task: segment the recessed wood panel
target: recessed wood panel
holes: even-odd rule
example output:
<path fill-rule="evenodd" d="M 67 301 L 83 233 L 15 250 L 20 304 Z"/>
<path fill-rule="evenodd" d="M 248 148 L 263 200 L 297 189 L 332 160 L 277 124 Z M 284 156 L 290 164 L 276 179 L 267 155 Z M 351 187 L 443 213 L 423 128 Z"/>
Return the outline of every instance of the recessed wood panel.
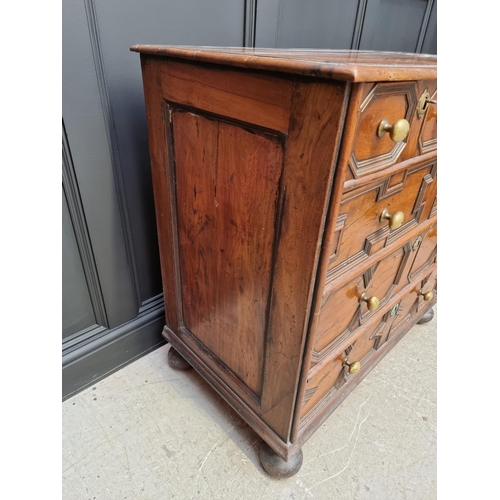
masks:
<path fill-rule="evenodd" d="M 177 207 L 182 309 L 185 327 L 255 393 L 259 394 L 261 389 L 266 329 L 276 222 L 277 202 L 283 159 L 283 146 L 278 138 L 259 134 L 254 131 L 185 111 L 172 111 Z"/>

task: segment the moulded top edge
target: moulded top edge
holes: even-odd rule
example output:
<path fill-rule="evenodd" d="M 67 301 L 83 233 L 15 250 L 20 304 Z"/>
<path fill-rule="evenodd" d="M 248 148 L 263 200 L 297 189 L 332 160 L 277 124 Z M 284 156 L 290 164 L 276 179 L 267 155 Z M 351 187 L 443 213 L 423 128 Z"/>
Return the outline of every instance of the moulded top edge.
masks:
<path fill-rule="evenodd" d="M 235 47 L 170 46 L 164 45 L 134 45 L 129 50 L 144 54 L 204 62 L 221 65 L 282 72 L 338 80 L 356 82 L 371 81 L 401 81 L 431 79 L 437 78 L 437 56 L 433 55 L 398 52 L 310 49 L 282 49 Z"/>

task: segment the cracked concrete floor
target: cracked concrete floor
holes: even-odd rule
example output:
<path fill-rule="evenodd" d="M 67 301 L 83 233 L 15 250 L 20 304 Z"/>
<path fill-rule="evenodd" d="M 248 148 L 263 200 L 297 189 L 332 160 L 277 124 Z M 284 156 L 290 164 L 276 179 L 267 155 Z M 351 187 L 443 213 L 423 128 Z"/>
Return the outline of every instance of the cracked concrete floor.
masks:
<path fill-rule="evenodd" d="M 372 371 L 303 447 L 304 464 L 297 476 L 284 480 L 271 479 L 261 467 L 258 457 L 260 439 L 214 391 L 194 371 L 174 372 L 166 363 L 168 345 L 158 349 L 63 403 L 63 500 L 152 499 L 215 499 L 262 500 L 291 499 L 428 500 L 436 498 L 436 315 L 434 320 L 424 325 L 416 325 Z"/>

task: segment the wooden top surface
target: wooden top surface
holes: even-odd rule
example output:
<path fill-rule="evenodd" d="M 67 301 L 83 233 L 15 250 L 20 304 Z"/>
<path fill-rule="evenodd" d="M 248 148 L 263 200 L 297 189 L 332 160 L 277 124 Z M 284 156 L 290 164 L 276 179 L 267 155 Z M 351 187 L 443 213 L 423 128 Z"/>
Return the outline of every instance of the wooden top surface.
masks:
<path fill-rule="evenodd" d="M 134 45 L 129 50 L 146 54 L 204 62 L 209 63 L 263 70 L 277 71 L 295 74 L 355 82 L 370 81 L 401 81 L 427 79 L 435 79 L 437 75 L 437 57 L 433 55 L 396 52 L 307 49 L 281 49 L 259 48 L 224 47 L 169 46 L 162 45 Z"/>

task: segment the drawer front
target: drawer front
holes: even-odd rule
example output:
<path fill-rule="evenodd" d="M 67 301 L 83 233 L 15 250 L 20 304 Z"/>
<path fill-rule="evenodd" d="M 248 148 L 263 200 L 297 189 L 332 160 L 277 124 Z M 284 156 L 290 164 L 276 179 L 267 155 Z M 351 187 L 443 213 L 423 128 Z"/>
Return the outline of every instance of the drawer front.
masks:
<path fill-rule="evenodd" d="M 433 104 L 428 104 L 426 111 L 422 118 L 423 122 L 419 136 L 418 149 L 420 154 L 424 154 L 437 149 L 437 104 L 431 103 Z M 431 101 L 437 102 L 437 88 L 432 94 L 430 89 L 426 89 L 429 93 Z"/>
<path fill-rule="evenodd" d="M 345 193 L 342 198 L 334 234 L 327 276 L 327 282 L 354 265 L 358 265 L 364 260 L 405 234 L 409 230 L 436 214 L 437 170 L 437 161 L 433 159 L 398 171 L 388 176 L 380 178 L 367 184 L 356 187 Z M 385 219 L 381 220 L 381 216 L 385 209 L 391 217 L 398 212 L 404 213 L 404 221 L 399 228 L 391 230 L 389 220 Z"/>
<path fill-rule="evenodd" d="M 408 276 L 408 281 L 412 282 L 419 278 L 422 274 L 426 273 L 429 268 L 437 263 L 437 221 L 426 231 L 413 240 L 412 246 L 412 250 L 415 254 L 412 260 Z"/>
<path fill-rule="evenodd" d="M 385 168 L 396 163 L 404 150 L 410 147 L 411 151 L 405 151 L 405 157 L 411 157 L 415 155 L 414 142 L 410 139 L 418 134 L 418 130 L 414 130 L 412 122 L 418 99 L 416 82 L 399 82 L 393 83 L 365 84 L 363 88 L 363 98 L 353 103 L 356 109 L 350 111 L 357 114 L 357 120 L 354 132 L 355 136 L 349 161 L 349 166 L 353 178 L 357 178 Z M 404 119 L 410 124 L 410 130 L 407 136 L 402 140 L 395 137 L 394 130 L 379 134 L 379 128 L 384 119 L 390 127 Z"/>
<path fill-rule="evenodd" d="M 387 256 L 366 269 L 350 281 L 335 290 L 329 292 L 325 291 L 314 341 L 311 362 L 312 366 L 328 358 L 342 344 L 375 316 L 402 290 L 410 284 L 419 280 L 436 264 L 437 256 L 437 223 L 434 223 L 417 235 L 407 241 Z M 370 311 L 366 302 L 359 300 L 364 291 L 367 298 L 375 297 L 379 298 L 379 305 L 375 310 Z"/>
<path fill-rule="evenodd" d="M 399 333 L 405 329 L 404 325 L 414 318 L 423 308 L 428 307 L 428 302 L 424 301 L 423 293 L 431 291 L 435 294 L 437 285 L 436 267 L 425 276 L 421 278 L 414 283 L 401 299 L 390 305 L 382 316 L 364 325 L 362 333 L 353 341 L 347 343 L 337 355 L 319 369 L 312 371 L 307 381 L 301 410 L 300 427 L 303 427 L 336 398 L 340 395 L 347 384 L 356 384 L 373 358 L 379 355 L 381 350 L 386 350 L 392 347 Z M 357 361 L 360 365 L 359 371 L 352 375 L 346 361 L 353 366 Z"/>
<path fill-rule="evenodd" d="M 373 265 L 337 290 L 324 296 L 317 329 L 315 335 L 315 339 L 312 357 L 312 362 L 319 362 L 328 356 L 340 343 L 373 317 L 379 308 L 383 307 L 408 283 L 403 279 L 408 270 L 409 261 L 412 252 L 411 243 L 407 243 Z M 380 301 L 377 309 L 370 311 L 367 302 L 360 300 L 363 292 L 367 298 L 375 297 Z"/>

